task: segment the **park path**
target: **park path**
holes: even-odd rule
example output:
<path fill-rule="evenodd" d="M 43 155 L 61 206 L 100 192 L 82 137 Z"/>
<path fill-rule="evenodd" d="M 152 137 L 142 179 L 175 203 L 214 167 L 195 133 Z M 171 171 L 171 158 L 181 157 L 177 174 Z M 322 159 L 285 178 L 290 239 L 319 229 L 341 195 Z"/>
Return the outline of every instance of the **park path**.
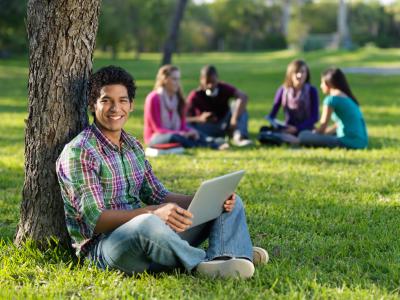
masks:
<path fill-rule="evenodd" d="M 400 75 L 400 68 L 396 67 L 397 68 L 381 67 L 345 67 L 347 68 L 342 68 L 343 72 L 351 74 L 357 74 L 376 75 L 385 76 Z"/>

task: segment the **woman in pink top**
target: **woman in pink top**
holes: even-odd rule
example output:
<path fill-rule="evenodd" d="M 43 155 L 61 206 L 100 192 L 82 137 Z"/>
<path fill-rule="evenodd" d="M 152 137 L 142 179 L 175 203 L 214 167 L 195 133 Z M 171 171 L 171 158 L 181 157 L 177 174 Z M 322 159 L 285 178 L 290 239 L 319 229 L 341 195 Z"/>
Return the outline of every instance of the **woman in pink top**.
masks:
<path fill-rule="evenodd" d="M 156 79 L 154 90 L 146 96 L 144 112 L 144 140 L 150 147 L 161 144 L 170 143 L 180 143 L 184 148 L 201 147 L 205 147 L 209 146 L 213 148 L 218 148 L 218 145 L 214 143 L 206 143 L 206 136 L 200 135 L 196 130 L 188 128 L 186 124 L 184 111 L 185 109 L 185 101 L 182 89 L 180 83 L 181 75 L 178 67 L 171 65 L 165 65 L 159 69 Z"/>

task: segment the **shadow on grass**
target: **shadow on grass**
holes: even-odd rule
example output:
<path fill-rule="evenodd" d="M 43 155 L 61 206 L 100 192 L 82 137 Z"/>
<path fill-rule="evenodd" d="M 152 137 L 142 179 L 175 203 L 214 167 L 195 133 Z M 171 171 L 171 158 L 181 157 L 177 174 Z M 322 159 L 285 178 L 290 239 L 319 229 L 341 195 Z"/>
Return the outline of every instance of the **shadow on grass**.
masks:
<path fill-rule="evenodd" d="M 10 113 L 27 113 L 27 106 L 11 106 L 7 105 L 7 106 L 4 105 L 0 105 L 0 112 L 5 114 Z"/>

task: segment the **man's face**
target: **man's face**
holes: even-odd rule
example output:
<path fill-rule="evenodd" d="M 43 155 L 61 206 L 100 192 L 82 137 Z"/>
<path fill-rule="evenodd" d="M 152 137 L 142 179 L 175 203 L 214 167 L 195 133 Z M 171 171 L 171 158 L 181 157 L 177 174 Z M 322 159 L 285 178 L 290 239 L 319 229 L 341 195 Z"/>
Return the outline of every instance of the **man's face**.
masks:
<path fill-rule="evenodd" d="M 122 128 L 128 119 L 129 115 L 133 108 L 133 100 L 130 104 L 127 88 L 123 85 L 119 84 L 109 85 L 103 87 L 100 91 L 100 96 L 95 103 L 91 103 L 90 110 L 95 113 L 96 119 L 96 124 L 103 133 L 107 136 L 108 133 L 120 132 Z"/>
<path fill-rule="evenodd" d="M 216 88 L 219 82 L 219 80 L 218 75 L 214 74 L 215 75 L 207 76 L 200 76 L 200 83 L 202 87 L 206 90 L 208 89 L 212 91 Z"/>

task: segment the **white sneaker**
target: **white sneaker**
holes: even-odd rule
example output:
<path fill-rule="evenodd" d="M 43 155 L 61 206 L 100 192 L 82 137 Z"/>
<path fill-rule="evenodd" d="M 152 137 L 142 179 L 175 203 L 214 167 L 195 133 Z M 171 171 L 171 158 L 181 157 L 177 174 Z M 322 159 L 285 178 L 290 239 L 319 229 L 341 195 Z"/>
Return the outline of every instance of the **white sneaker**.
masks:
<path fill-rule="evenodd" d="M 222 137 L 218 137 L 214 139 L 214 142 L 220 146 L 221 145 L 226 143 L 228 141 L 224 140 L 226 139 Z"/>
<path fill-rule="evenodd" d="M 198 264 L 197 269 L 202 275 L 207 275 L 211 277 L 220 276 L 224 278 L 231 277 L 235 279 L 239 277 L 243 279 L 249 278 L 253 276 L 255 269 L 253 263 L 246 259 L 233 258 L 228 260 L 214 260 Z"/>
<path fill-rule="evenodd" d="M 236 146 L 238 146 L 240 147 L 252 144 L 254 144 L 254 142 L 252 140 L 244 138 L 241 134 L 235 134 L 233 138 L 231 143 Z"/>
<path fill-rule="evenodd" d="M 218 137 L 214 138 L 214 137 L 209 136 L 207 137 L 206 138 L 206 142 L 210 143 L 213 142 L 217 144 L 219 146 L 227 142 L 224 137 Z"/>
<path fill-rule="evenodd" d="M 258 265 L 266 263 L 269 261 L 269 256 L 266 250 L 263 249 L 259 247 L 253 247 L 253 261 L 254 265 Z"/>

